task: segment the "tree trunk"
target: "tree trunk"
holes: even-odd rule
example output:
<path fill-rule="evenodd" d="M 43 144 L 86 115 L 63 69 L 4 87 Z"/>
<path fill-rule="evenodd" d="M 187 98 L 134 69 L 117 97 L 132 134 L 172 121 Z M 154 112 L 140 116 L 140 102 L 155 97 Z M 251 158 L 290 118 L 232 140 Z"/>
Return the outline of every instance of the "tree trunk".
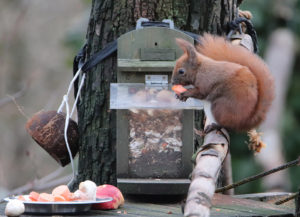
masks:
<path fill-rule="evenodd" d="M 159 21 L 168 18 L 173 20 L 177 28 L 188 31 L 200 34 L 204 32 L 210 32 L 214 34 L 226 34 L 227 22 L 233 19 L 236 10 L 237 0 L 213 0 L 209 1 L 189 0 L 112 0 L 93 0 L 87 35 L 87 59 L 96 52 L 102 49 L 108 43 L 134 28 L 138 18 L 143 17 L 153 20 Z M 93 69 L 87 73 L 87 79 L 81 94 L 81 100 L 78 105 L 78 117 L 80 137 L 79 161 L 77 183 L 83 180 L 89 179 L 94 181 L 98 184 L 108 183 L 115 184 L 116 180 L 115 172 L 116 162 L 115 150 L 116 144 L 116 112 L 109 109 L 109 88 L 111 82 L 116 82 L 116 55 L 112 55 Z M 195 125 L 200 128 L 201 115 L 196 115 L 198 123 Z"/>

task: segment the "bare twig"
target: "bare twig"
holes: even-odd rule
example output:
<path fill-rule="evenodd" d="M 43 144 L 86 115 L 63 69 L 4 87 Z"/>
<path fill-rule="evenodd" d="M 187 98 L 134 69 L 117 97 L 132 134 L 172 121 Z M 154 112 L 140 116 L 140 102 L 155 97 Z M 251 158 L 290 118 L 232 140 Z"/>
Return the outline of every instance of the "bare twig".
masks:
<path fill-rule="evenodd" d="M 271 174 L 277 172 L 281 170 L 283 170 L 296 165 L 299 165 L 299 158 L 295 160 L 282 165 L 278 167 L 272 169 L 268 171 L 255 175 L 244 179 L 238 182 L 234 183 L 230 185 L 224 186 L 226 187 L 218 188 L 216 191 L 216 193 L 223 192 L 232 188 L 234 188 L 249 182 L 253 181 Z"/>
<path fill-rule="evenodd" d="M 9 103 L 15 101 L 13 100 L 21 97 L 25 94 L 25 93 L 27 89 L 28 85 L 24 85 L 24 87 L 22 89 L 15 93 L 11 95 L 9 95 L 1 99 L 0 100 L 0 107 L 1 107 Z"/>
<path fill-rule="evenodd" d="M 29 120 L 29 118 L 25 113 L 23 107 L 22 107 L 17 103 L 15 98 L 12 96 L 8 95 L 12 100 L 16 106 L 19 112 L 28 120 Z"/>

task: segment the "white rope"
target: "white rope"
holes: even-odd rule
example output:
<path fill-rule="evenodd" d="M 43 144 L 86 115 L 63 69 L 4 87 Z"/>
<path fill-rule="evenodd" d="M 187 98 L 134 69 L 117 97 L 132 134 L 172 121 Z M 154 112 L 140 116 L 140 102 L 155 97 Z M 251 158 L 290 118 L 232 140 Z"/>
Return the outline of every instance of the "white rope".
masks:
<path fill-rule="evenodd" d="M 64 137 L 66 145 L 69 155 L 71 163 L 72 169 L 73 174 L 71 179 L 68 184 L 69 185 L 75 178 L 76 174 L 74 166 L 73 158 L 71 150 L 69 146 L 68 140 L 67 133 L 69 122 L 69 117 L 70 119 L 69 112 L 68 97 L 69 96 L 65 95 L 64 94 L 63 101 L 65 101 L 66 109 L 65 128 L 64 126 Z"/>
<path fill-rule="evenodd" d="M 76 107 L 78 99 L 79 99 L 80 93 L 84 83 L 85 79 L 85 75 L 84 73 L 81 79 L 81 82 L 79 86 L 75 101 L 73 105 L 72 111 L 71 112 L 70 117 L 72 117 Z"/>
<path fill-rule="evenodd" d="M 80 84 L 79 89 L 78 89 L 74 104 L 73 105 L 71 113 L 70 113 L 69 109 L 68 98 L 70 94 L 72 87 L 73 86 L 75 81 L 82 71 L 81 72 L 81 67 L 76 73 L 71 81 L 66 95 L 63 96 L 63 99 L 61 104 L 58 110 L 56 111 L 59 113 L 61 113 L 64 106 L 66 107 L 66 114 L 64 130 L 64 137 L 66 145 L 69 155 L 71 163 L 72 171 L 72 177 L 68 184 L 69 185 L 72 183 L 76 176 L 76 173 L 74 165 L 72 153 L 68 142 L 67 132 L 69 124 L 69 120 L 72 116 L 75 110 L 77 102 L 79 98 L 80 93 L 84 83 L 85 78 L 85 74 L 83 74 Z"/>
<path fill-rule="evenodd" d="M 73 86 L 75 81 L 80 74 L 81 72 L 81 68 L 78 69 L 78 70 L 71 81 L 69 85 L 68 90 L 66 95 L 69 96 L 70 92 L 71 92 L 72 86 Z M 63 100 L 58 110 L 56 111 L 59 113 L 62 111 L 65 101 Z"/>

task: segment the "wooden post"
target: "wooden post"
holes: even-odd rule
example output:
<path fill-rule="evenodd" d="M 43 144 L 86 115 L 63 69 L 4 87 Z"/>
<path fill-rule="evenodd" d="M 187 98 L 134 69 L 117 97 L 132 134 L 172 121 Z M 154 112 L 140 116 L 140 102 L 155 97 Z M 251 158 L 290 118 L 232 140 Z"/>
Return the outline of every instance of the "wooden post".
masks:
<path fill-rule="evenodd" d="M 225 129 L 221 129 L 221 131 L 214 130 L 209 133 L 205 135 L 203 144 L 200 150 L 197 155 L 196 160 L 196 165 L 193 171 L 192 176 L 192 180 L 190 185 L 186 202 L 184 210 L 184 217 L 200 216 L 205 217 L 211 216 L 210 215 L 211 200 L 214 194 L 218 177 L 223 163 L 229 150 L 228 134 Z M 206 123 L 205 129 L 208 125 Z"/>

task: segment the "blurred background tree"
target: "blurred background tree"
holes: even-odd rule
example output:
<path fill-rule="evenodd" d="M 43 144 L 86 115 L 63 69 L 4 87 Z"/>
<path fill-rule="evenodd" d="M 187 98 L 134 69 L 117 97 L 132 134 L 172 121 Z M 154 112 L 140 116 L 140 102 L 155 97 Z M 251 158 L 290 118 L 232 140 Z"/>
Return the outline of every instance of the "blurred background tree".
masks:
<path fill-rule="evenodd" d="M 290 65 L 285 69 L 280 72 L 275 68 L 273 71 L 277 80 L 276 91 L 276 97 L 280 97 L 282 94 L 283 100 L 278 103 L 285 103 L 282 105 L 277 103 L 269 114 L 276 110 L 278 116 L 269 117 L 277 120 L 269 120 L 262 127 L 262 132 L 268 133 L 269 128 L 274 128 L 277 134 L 275 141 L 265 138 L 267 143 L 266 153 L 254 157 L 247 149 L 247 147 L 242 145 L 247 139 L 245 135 L 237 134 L 233 136 L 232 144 L 233 170 L 234 180 L 238 180 L 251 174 L 254 174 L 260 171 L 272 168 L 283 162 L 284 158 L 288 161 L 296 159 L 299 154 L 299 149 L 296 144 L 299 144 L 299 136 L 296 134 L 299 129 L 299 107 L 296 106 L 300 99 L 295 88 L 299 84 L 297 60 L 299 57 L 297 43 L 299 36 L 299 30 L 296 28 L 299 23 L 299 17 L 298 13 L 299 7 L 299 1 L 290 0 L 284 1 L 255 1 L 244 1 L 240 9 L 252 11 L 253 17 L 253 22 L 258 34 L 259 44 L 260 50 L 258 54 L 267 60 L 265 61 L 271 61 L 272 43 L 274 43 L 274 36 L 280 34 L 285 34 L 282 40 L 285 40 L 282 46 L 286 47 L 290 47 Z M 245 185 L 236 189 L 236 193 L 246 193 L 269 190 L 296 190 L 298 186 L 297 179 L 299 172 L 299 168 L 292 168 L 287 171 L 278 174 L 279 176 L 274 175 L 270 176 L 262 182 L 261 180 Z M 277 150 L 283 154 L 282 156 L 274 155 L 273 150 L 278 144 L 283 146 Z M 276 58 L 287 58 L 284 53 L 279 51 Z M 274 68 L 275 63 L 268 62 L 269 65 Z M 287 90 L 283 89 L 285 85 L 288 85 Z M 292 181 L 290 186 L 289 176 Z M 279 65 L 282 64 L 279 59 Z M 283 75 L 279 73 L 286 73 Z M 268 164 L 265 159 L 269 162 Z"/>
<path fill-rule="evenodd" d="M 25 122 L 36 112 L 42 110 L 56 110 L 59 105 L 72 77 L 71 65 L 70 61 L 84 41 L 90 9 L 90 1 L 68 0 L 64 1 L 58 0 L 49 1 L 29 0 L 2 0 L 0 4 L 0 125 L 0 197 L 5 195 L 9 191 L 25 184 L 35 185 L 36 180 L 58 169 L 59 165 L 29 137 L 25 129 Z M 72 50 L 66 49 L 65 42 L 75 35 L 82 40 Z M 10 96 L 14 96 L 19 108 L 15 104 Z M 64 175 L 69 173 L 69 166 L 65 170 Z M 23 110 L 23 114 L 18 110 Z"/>
<path fill-rule="evenodd" d="M 34 181 L 58 169 L 58 164 L 29 137 L 24 128 L 27 118 L 22 115 L 16 105 L 7 95 L 13 95 L 17 93 L 16 102 L 28 117 L 41 109 L 50 110 L 56 110 L 72 76 L 72 68 L 71 64 L 74 56 L 84 43 L 91 6 L 91 0 L 54 0 L 50 1 L 28 0 L 5 0 L 0 2 L 0 121 L 0 198 L 9 191 L 17 187 Z M 258 34 L 259 44 L 259 55 L 263 57 L 268 46 L 270 33 L 279 28 L 288 28 L 295 36 L 296 46 L 299 40 L 300 32 L 299 26 L 300 20 L 300 2 L 295 0 L 278 1 L 272 0 L 244 0 L 240 9 L 252 11 L 253 17 L 253 22 Z M 300 64 L 298 60 L 300 56 L 297 51 L 295 62 L 289 83 L 285 107 L 283 115 L 279 118 L 281 123 L 280 128 L 283 144 L 283 154 L 287 161 L 297 158 L 300 152 L 300 96 Z M 237 134 L 232 137 L 231 153 L 232 152 L 234 180 L 238 180 L 263 170 L 245 144 L 247 137 L 241 134 Z M 237 193 L 248 193 L 266 191 L 260 180 L 235 189 Z M 291 180 L 291 191 L 296 191 L 298 187 L 298 178 L 300 174 L 300 170 L 296 167 L 288 170 Z M 63 175 L 69 174 L 71 168 L 67 167 Z M 298 46 L 294 47 L 298 52 Z"/>

